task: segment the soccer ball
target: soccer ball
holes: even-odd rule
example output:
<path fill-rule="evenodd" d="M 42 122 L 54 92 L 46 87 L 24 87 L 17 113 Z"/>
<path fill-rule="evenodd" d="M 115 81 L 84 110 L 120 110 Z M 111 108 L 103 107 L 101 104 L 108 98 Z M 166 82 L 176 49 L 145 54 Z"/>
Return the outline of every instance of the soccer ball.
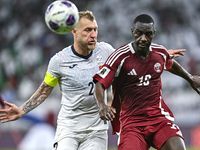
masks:
<path fill-rule="evenodd" d="M 47 7 L 45 15 L 45 20 L 46 24 L 50 30 L 56 33 L 61 34 L 65 34 L 69 32 L 74 29 L 74 28 L 77 24 L 79 20 L 79 13 L 77 8 L 76 5 L 69 1 L 62 0 L 58 0 L 53 2 Z"/>

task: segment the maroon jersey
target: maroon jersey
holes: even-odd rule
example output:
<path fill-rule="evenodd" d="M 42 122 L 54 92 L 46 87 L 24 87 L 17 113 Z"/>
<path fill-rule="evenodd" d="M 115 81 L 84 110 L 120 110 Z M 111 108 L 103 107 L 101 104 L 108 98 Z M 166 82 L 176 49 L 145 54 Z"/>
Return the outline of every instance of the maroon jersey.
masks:
<path fill-rule="evenodd" d="M 172 60 L 169 55 L 167 51 L 163 46 L 155 44 L 151 44 L 149 56 L 145 59 L 143 59 L 136 54 L 132 46 L 132 43 L 128 43 L 114 51 L 108 58 L 100 71 L 94 76 L 94 80 L 101 82 L 104 86 L 106 88 L 112 84 L 113 88 L 114 96 L 113 105 L 117 110 L 116 117 L 112 123 L 113 128 L 113 132 L 118 132 L 122 129 L 132 126 L 143 126 L 155 124 L 167 120 L 173 123 L 174 119 L 173 114 L 164 102 L 162 96 L 162 90 L 161 75 L 164 69 L 166 70 L 170 70 L 172 66 Z"/>

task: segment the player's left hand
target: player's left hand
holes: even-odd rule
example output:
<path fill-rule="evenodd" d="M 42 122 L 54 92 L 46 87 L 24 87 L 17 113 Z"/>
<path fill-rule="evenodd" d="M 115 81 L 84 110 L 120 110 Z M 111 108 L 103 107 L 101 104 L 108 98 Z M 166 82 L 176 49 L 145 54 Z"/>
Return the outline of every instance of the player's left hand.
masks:
<path fill-rule="evenodd" d="M 175 58 L 180 56 L 180 55 L 184 56 L 183 52 L 187 51 L 184 49 L 178 49 L 176 50 L 168 50 L 169 55 L 172 55 L 174 59 Z"/>
<path fill-rule="evenodd" d="M 0 120 L 2 120 L 1 123 L 5 123 L 11 121 L 17 120 L 18 119 L 22 116 L 22 112 L 15 104 L 9 103 L 5 101 L 4 103 L 7 105 L 6 109 L 0 109 Z"/>
<path fill-rule="evenodd" d="M 195 75 L 194 74 L 192 83 L 190 83 L 191 87 L 200 95 L 200 76 Z"/>

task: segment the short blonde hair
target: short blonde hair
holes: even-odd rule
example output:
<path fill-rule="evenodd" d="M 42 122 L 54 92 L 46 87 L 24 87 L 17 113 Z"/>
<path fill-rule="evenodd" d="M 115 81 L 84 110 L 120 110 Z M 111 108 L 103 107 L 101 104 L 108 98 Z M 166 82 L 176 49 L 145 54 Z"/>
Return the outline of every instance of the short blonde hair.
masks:
<path fill-rule="evenodd" d="M 94 21 L 95 20 L 95 16 L 93 15 L 92 11 L 87 11 L 89 10 L 85 11 L 80 11 L 79 14 L 79 20 L 81 20 L 81 18 L 85 18 L 91 20 L 89 21 Z"/>

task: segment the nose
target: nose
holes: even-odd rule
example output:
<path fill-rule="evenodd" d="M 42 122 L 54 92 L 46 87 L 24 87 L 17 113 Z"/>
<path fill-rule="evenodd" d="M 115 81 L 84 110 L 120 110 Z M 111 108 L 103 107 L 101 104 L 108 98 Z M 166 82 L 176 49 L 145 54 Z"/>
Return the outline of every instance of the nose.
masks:
<path fill-rule="evenodd" d="M 92 38 L 96 38 L 97 36 L 97 31 L 93 30 L 92 29 L 91 36 Z"/>
<path fill-rule="evenodd" d="M 144 42 L 148 41 L 147 40 L 145 33 L 144 35 L 143 33 L 140 40 Z"/>

